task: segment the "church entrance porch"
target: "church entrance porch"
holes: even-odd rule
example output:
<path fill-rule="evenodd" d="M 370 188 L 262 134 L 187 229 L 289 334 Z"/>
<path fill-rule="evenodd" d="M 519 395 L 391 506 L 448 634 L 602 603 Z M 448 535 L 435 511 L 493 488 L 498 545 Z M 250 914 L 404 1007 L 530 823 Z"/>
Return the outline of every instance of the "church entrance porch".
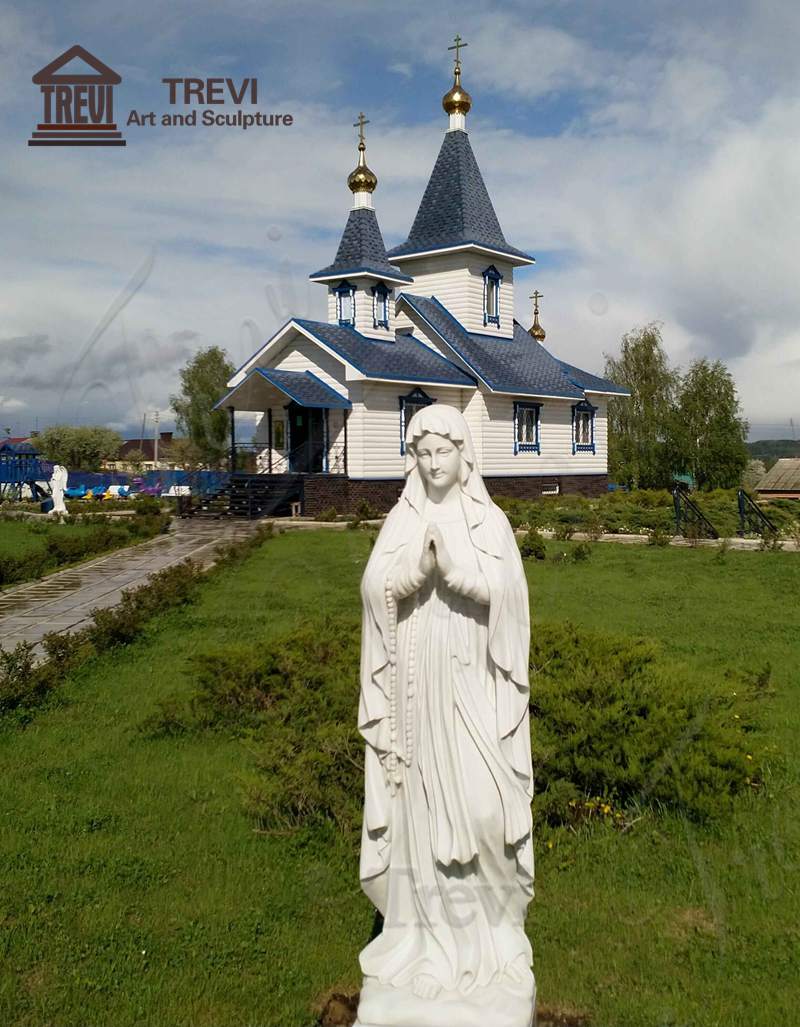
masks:
<path fill-rule="evenodd" d="M 230 436 L 229 461 L 231 474 L 284 475 L 347 475 L 347 421 L 351 406 L 350 401 L 310 371 L 300 372 L 258 367 L 252 369 L 214 408 L 228 411 Z M 237 412 L 248 412 L 251 416 L 243 426 Z M 255 426 L 252 414 L 258 415 Z"/>

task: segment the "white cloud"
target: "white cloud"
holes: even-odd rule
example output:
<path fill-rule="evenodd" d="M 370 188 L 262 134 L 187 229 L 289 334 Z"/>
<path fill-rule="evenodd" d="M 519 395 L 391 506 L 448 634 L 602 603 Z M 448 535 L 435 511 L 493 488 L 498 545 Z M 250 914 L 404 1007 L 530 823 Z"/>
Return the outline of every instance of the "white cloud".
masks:
<path fill-rule="evenodd" d="M 24 409 L 26 406 L 25 402 L 11 397 L 0 395 L 0 411 L 12 412 Z"/>
<path fill-rule="evenodd" d="M 677 3 L 661 16 L 626 3 L 588 9 L 510 3 L 503 11 L 460 3 L 458 25 L 467 40 L 464 80 L 476 103 L 468 119 L 472 142 L 509 241 L 541 256 L 540 264 L 520 277 L 516 310 L 523 323 L 530 321 L 528 294 L 536 284 L 545 294 L 542 316 L 553 351 L 594 371 L 632 325 L 660 318 L 670 355 L 682 364 L 702 354 L 726 358 L 737 378 L 747 413 L 754 421 L 797 420 L 799 308 L 794 271 L 799 238 L 800 109 L 793 47 L 800 16 L 773 5 L 740 4 L 706 10 L 702 23 L 690 5 Z M 293 128 L 206 132 L 127 129 L 131 144 L 119 153 L 72 151 L 57 167 L 9 136 L 0 155 L 5 178 L 4 249 L 0 256 L 0 383 L 13 363 L 15 397 L 45 418 L 58 408 L 61 388 L 96 325 L 153 246 L 157 257 L 146 283 L 94 347 L 65 405 L 135 424 L 144 406 L 166 409 L 180 363 L 198 346 L 220 343 L 238 363 L 290 313 L 324 316 L 324 293 L 305 276 L 330 260 L 350 206 L 344 179 L 356 160 L 351 121 L 364 100 L 357 62 L 386 48 L 362 2 L 340 4 L 302 46 L 310 5 L 231 3 L 238 30 L 228 28 L 209 67 L 225 67 L 236 52 L 236 31 L 285 39 L 285 66 L 266 69 L 271 108 L 295 113 Z M 379 176 L 376 209 L 388 243 L 401 240 L 408 231 L 447 123 L 435 95 L 426 99 L 430 122 L 392 98 L 369 103 L 368 161 Z M 437 8 L 412 1 L 407 17 L 393 25 L 388 87 L 417 90 L 419 73 L 439 68 L 442 92 L 447 88 L 453 4 Z M 50 22 L 0 6 L 0 68 L 27 90 L 31 72 L 57 55 Z M 187 5 L 178 3 L 152 39 L 143 37 L 138 81 L 148 80 L 147 56 L 159 52 L 186 46 Z M 124 31 L 132 41 L 144 32 L 147 10 L 125 6 Z M 597 292 L 607 298 L 607 312 L 594 313 L 588 299 Z"/>

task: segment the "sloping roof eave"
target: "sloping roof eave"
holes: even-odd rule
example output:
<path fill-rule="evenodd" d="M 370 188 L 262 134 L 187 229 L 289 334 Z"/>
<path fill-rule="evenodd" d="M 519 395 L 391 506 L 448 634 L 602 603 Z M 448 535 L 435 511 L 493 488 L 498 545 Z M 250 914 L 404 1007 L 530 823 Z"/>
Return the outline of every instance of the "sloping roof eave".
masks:
<path fill-rule="evenodd" d="M 251 381 L 254 376 L 258 375 L 297 404 L 307 408 L 330 409 L 351 409 L 352 405 L 349 399 L 343 396 L 309 370 L 303 372 L 289 371 L 272 368 L 254 367 L 249 371 L 244 380 L 232 389 L 214 405 L 213 409 L 219 409 L 229 404 L 230 400 Z"/>
<path fill-rule="evenodd" d="M 502 247 L 489 243 L 471 239 L 469 240 L 454 240 L 440 244 L 409 247 L 408 242 L 388 251 L 387 256 L 398 262 L 433 255 L 464 250 L 474 250 L 501 257 L 521 265 L 536 263 L 536 259 L 531 255 L 512 247 Z"/>
<path fill-rule="evenodd" d="M 351 268 L 336 268 L 332 265 L 308 275 L 310 280 L 318 282 L 338 280 L 350 277 L 356 277 L 361 276 L 374 277 L 381 280 L 397 282 L 401 284 L 413 282 L 413 277 L 404 274 L 397 268 L 387 267 L 386 269 L 370 266 Z"/>

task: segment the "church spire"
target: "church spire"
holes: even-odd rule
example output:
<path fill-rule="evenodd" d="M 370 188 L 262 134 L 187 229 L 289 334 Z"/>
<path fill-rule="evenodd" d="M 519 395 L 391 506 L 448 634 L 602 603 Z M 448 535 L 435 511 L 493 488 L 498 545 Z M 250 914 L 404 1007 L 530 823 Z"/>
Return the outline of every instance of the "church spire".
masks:
<path fill-rule="evenodd" d="M 529 298 L 534 299 L 534 318 L 532 326 L 529 330 L 529 334 L 540 343 L 546 338 L 546 333 L 539 322 L 539 313 L 538 300 L 544 296 L 536 289 L 534 293 Z"/>
<path fill-rule="evenodd" d="M 448 47 L 448 50 L 455 50 L 454 67 L 454 82 L 452 87 L 444 96 L 442 100 L 442 106 L 449 116 L 449 131 L 461 130 L 465 132 L 465 118 L 471 107 L 472 103 L 471 96 L 461 85 L 461 67 L 460 50 L 466 47 L 468 43 L 463 43 L 461 37 L 457 33 L 453 46 Z"/>
<path fill-rule="evenodd" d="M 359 128 L 359 141 L 358 145 L 359 157 L 357 166 L 348 177 L 347 183 L 349 188 L 354 195 L 354 208 L 372 207 L 372 194 L 377 185 L 377 177 L 366 164 L 365 155 L 366 146 L 364 132 L 364 126 L 369 123 L 362 111 L 353 127 Z"/>

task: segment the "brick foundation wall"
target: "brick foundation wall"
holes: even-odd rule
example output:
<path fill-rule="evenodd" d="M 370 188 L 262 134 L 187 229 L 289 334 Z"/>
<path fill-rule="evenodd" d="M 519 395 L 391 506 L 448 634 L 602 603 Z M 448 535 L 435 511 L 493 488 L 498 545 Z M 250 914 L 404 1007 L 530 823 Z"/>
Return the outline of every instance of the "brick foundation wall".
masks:
<path fill-rule="evenodd" d="M 339 513 L 352 513 L 363 500 L 382 513 L 388 512 L 396 502 L 404 484 L 402 479 L 356 480 L 337 475 L 307 476 L 304 481 L 304 515 L 313 517 L 332 507 Z M 577 494 L 589 497 L 604 495 L 607 490 L 608 474 L 590 475 L 565 475 L 522 477 L 484 477 L 490 495 L 527 499 L 536 499 L 541 496 L 543 487 L 558 483 L 560 494 Z"/>
<path fill-rule="evenodd" d="M 308 476 L 304 481 L 304 515 L 313 517 L 332 507 L 339 513 L 352 513 L 363 500 L 381 513 L 387 513 L 396 503 L 404 483 L 401 479 L 355 480 L 336 475 L 326 476 Z"/>
<path fill-rule="evenodd" d="M 560 494 L 570 494 L 591 497 L 601 496 L 607 492 L 608 474 L 594 474 L 590 475 L 562 475 L 519 477 L 483 477 L 490 495 L 524 499 L 537 499 L 542 497 L 542 488 L 558 484 Z"/>

